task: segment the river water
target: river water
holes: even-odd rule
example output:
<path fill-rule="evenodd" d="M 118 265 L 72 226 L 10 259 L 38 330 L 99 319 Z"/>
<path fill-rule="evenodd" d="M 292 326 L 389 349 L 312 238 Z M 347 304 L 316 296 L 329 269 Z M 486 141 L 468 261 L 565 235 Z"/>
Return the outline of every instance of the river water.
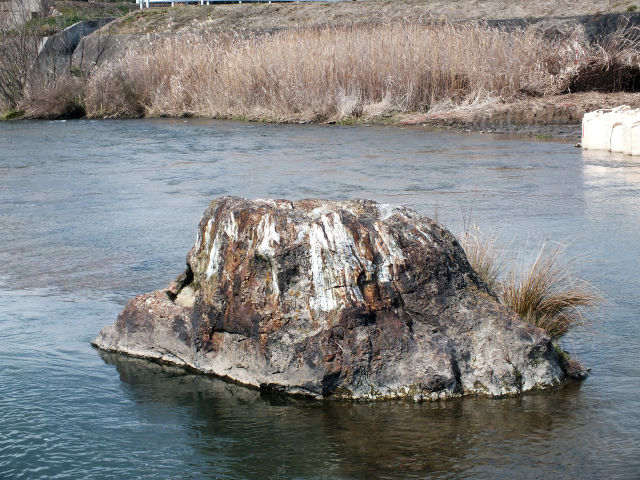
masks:
<path fill-rule="evenodd" d="M 584 153 L 567 143 L 539 142 L 476 134 L 434 133 L 408 129 L 372 127 L 286 126 L 191 120 L 19 122 L 0 124 L 0 479 L 69 478 L 124 479 L 283 478 L 315 479 L 416 478 L 640 478 L 640 160 L 604 153 Z M 322 197 L 337 199 L 360 197 L 409 206 L 438 219 L 458 234 L 470 221 L 495 233 L 510 251 L 529 251 L 546 241 L 572 242 L 570 252 L 583 258 L 582 273 L 607 299 L 593 323 L 567 337 L 564 346 L 593 369 L 587 381 L 547 392 L 506 399 L 465 399 L 435 403 L 338 404 L 286 398 L 120 356 L 100 354 L 88 344 L 103 326 L 112 322 L 129 297 L 165 286 L 181 271 L 200 216 L 212 198 L 222 195 L 289 198 Z"/>

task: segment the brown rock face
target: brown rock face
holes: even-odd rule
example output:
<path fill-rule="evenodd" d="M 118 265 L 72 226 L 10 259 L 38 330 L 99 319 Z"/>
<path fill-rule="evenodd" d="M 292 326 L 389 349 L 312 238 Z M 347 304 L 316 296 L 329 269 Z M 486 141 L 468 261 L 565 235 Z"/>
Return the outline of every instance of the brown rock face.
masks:
<path fill-rule="evenodd" d="M 251 385 L 324 398 L 393 398 L 434 399 L 473 393 L 504 395 L 557 384 L 565 377 L 559 359 L 547 336 L 498 304 L 472 270 L 461 247 L 446 228 L 406 208 L 392 207 L 369 201 L 334 202 L 318 200 L 254 200 L 226 197 L 213 201 L 200 221 L 196 243 L 187 256 L 187 270 L 165 290 L 142 295 L 129 301 L 114 325 L 105 327 L 93 342 L 98 348 L 175 363 Z"/>

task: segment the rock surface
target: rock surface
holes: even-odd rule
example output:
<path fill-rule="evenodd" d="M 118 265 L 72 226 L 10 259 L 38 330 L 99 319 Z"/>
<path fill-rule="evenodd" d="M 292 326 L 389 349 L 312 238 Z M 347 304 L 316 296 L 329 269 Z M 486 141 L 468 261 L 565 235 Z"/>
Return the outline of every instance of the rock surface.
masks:
<path fill-rule="evenodd" d="M 335 202 L 316 200 L 254 200 L 226 197 L 213 201 L 200 220 L 196 243 L 187 255 L 187 269 L 168 288 L 130 299 L 114 325 L 106 326 L 92 343 L 98 348 L 178 364 L 250 385 L 321 398 L 410 398 L 418 401 L 471 394 L 503 395 L 556 385 L 566 376 L 563 362 L 542 330 L 532 327 L 497 302 L 471 268 L 460 245 L 444 227 L 408 209 L 361 201 Z"/>

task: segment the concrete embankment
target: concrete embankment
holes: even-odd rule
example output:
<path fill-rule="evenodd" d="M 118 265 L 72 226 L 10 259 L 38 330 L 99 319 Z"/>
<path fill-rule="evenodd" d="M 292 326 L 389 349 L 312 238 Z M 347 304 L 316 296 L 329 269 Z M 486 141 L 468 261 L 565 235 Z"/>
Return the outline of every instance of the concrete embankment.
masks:
<path fill-rule="evenodd" d="M 83 56 L 81 51 L 77 57 L 79 60 L 74 62 L 74 53 L 84 37 L 103 27 L 114 20 L 113 18 L 101 18 L 94 20 L 77 22 L 64 30 L 50 37 L 44 37 L 38 51 L 39 63 L 40 67 L 50 70 L 63 71 L 73 65 L 78 65 L 83 63 Z M 97 44 L 105 44 L 105 38 L 99 36 Z M 94 58 L 99 59 L 99 55 Z"/>

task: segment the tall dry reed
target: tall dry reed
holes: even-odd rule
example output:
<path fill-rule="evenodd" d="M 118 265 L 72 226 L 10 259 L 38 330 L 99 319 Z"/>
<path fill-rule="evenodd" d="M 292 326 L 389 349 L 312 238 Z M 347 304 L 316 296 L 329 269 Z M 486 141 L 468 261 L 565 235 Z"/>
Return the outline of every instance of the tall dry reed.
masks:
<path fill-rule="evenodd" d="M 89 116 L 181 115 L 188 114 L 211 117 L 241 117 L 274 121 L 322 121 L 356 115 L 380 114 L 391 111 L 425 111 L 439 102 L 471 103 L 491 97 L 509 99 L 533 85 L 552 84 L 553 79 L 544 61 L 552 47 L 537 33 L 525 31 L 506 32 L 480 25 L 418 25 L 406 24 L 290 30 L 249 38 L 187 34 L 174 36 L 139 50 L 132 50 L 117 62 L 104 65 L 91 76 L 86 92 L 86 103 Z"/>
<path fill-rule="evenodd" d="M 498 245 L 496 236 L 492 234 L 486 234 L 475 225 L 470 225 L 461 236 L 459 240 L 463 248 L 472 267 L 477 274 L 487 285 L 492 292 L 499 293 L 501 289 L 501 277 L 503 273 L 505 261 L 502 250 Z"/>
<path fill-rule="evenodd" d="M 569 77 L 566 90 L 571 92 L 588 91 L 616 92 L 623 91 L 640 92 L 640 28 L 631 26 L 628 21 L 619 25 L 617 30 L 598 42 L 588 46 L 583 52 L 581 60 Z"/>

